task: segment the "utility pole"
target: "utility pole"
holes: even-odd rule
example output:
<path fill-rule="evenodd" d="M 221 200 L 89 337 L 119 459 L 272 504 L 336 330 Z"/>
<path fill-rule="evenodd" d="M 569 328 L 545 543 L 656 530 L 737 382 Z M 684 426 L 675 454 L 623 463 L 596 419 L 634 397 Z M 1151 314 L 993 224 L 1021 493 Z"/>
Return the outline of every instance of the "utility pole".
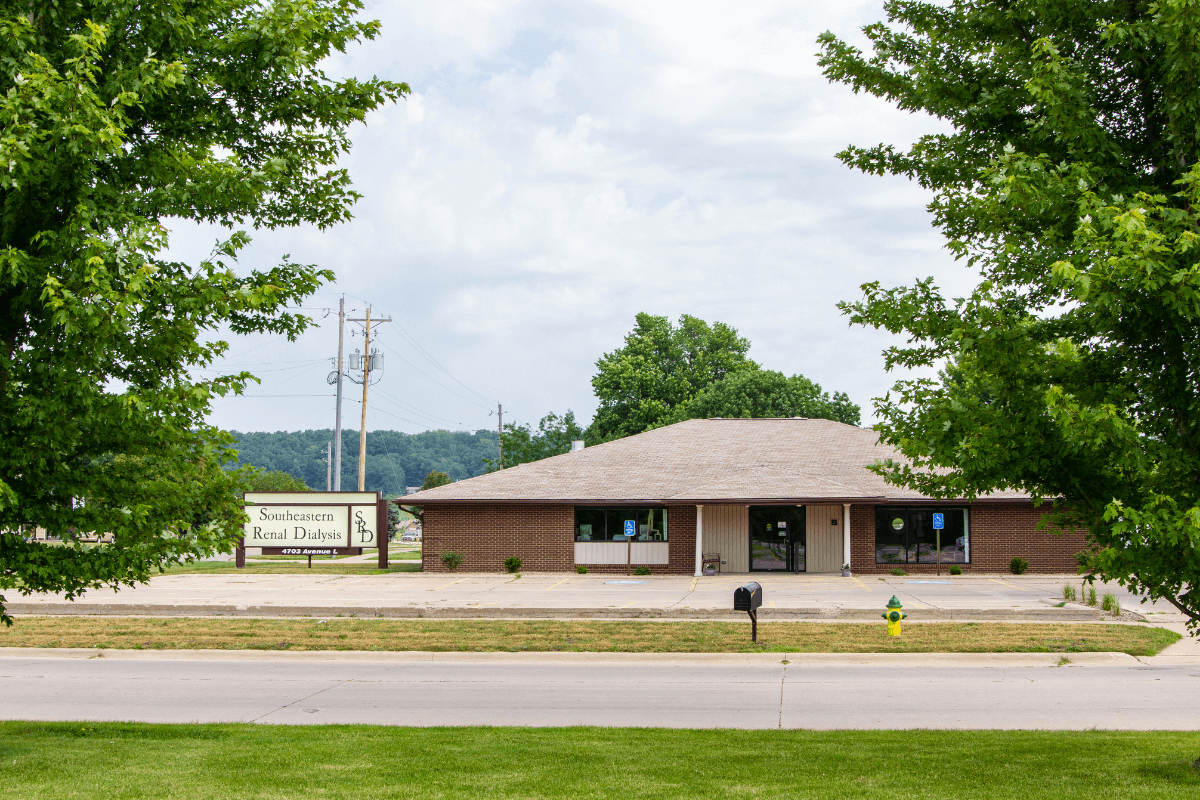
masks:
<path fill-rule="evenodd" d="M 382 318 L 372 321 L 371 316 L 371 308 L 368 304 L 364 319 L 351 319 L 352 322 L 362 322 L 365 326 L 364 334 L 365 338 L 362 368 L 363 368 L 363 389 L 360 431 L 360 440 L 358 470 L 358 491 L 365 491 L 365 478 L 366 434 L 369 380 L 373 356 L 370 347 L 372 324 L 378 324 L 391 321 L 391 318 Z"/>
<path fill-rule="evenodd" d="M 327 484 L 326 491 L 331 491 L 332 483 L 332 441 L 327 442 L 327 456 L 326 460 L 327 464 Z"/>
<path fill-rule="evenodd" d="M 361 409 L 360 440 L 358 467 L 358 492 L 365 492 L 365 472 L 366 434 L 370 364 L 371 307 L 368 305 L 365 312 L 365 334 L 363 361 L 363 392 Z"/>
<path fill-rule="evenodd" d="M 498 441 L 499 445 L 499 469 L 503 469 L 503 442 L 502 438 L 503 434 L 502 409 L 502 404 L 498 403 L 498 429 L 499 437 Z"/>
<path fill-rule="evenodd" d="M 333 479 L 333 491 L 340 491 L 341 487 L 342 422 L 343 370 L 344 330 L 345 320 L 344 295 L 339 301 L 339 335 L 338 342 L 336 392 L 336 416 L 334 440 Z"/>

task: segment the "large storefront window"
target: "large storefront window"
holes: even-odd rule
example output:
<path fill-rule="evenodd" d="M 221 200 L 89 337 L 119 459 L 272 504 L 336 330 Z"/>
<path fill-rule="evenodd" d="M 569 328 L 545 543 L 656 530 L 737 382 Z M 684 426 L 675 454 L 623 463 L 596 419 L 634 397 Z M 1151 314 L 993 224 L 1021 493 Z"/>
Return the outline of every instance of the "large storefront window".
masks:
<path fill-rule="evenodd" d="M 596 541 L 627 542 L 626 531 L 632 531 L 632 541 L 655 542 L 667 542 L 667 508 L 617 508 L 575 507 L 575 542 Z"/>
<path fill-rule="evenodd" d="M 970 563 L 969 509 L 929 506 L 912 507 L 898 506 L 876 506 L 876 564 L 932 564 L 938 562 L 938 531 L 935 527 L 934 514 L 942 514 L 944 527 L 940 531 L 940 562 L 944 564 Z"/>

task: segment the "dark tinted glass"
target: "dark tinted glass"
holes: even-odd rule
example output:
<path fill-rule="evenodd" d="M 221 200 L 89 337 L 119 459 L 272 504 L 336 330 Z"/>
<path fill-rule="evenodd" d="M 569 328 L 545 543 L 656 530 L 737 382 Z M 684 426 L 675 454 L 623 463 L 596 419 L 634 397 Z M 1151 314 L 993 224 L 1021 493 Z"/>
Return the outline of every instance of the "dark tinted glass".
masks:
<path fill-rule="evenodd" d="M 620 509 L 587 507 L 575 507 L 575 541 L 626 541 L 626 522 L 632 523 L 633 541 L 667 542 L 667 509 L 663 508 Z"/>
<path fill-rule="evenodd" d="M 607 527 L 611 541 L 627 542 L 626 530 L 633 531 L 632 539 L 637 540 L 639 509 L 609 509 L 607 513 Z M 629 528 L 626 523 L 633 523 Z"/>
<path fill-rule="evenodd" d="M 605 509 L 575 507 L 575 541 L 607 541 L 605 518 Z"/>
<path fill-rule="evenodd" d="M 636 541 L 667 541 L 666 509 L 642 509 L 637 511 L 638 532 Z"/>
<path fill-rule="evenodd" d="M 928 508 L 912 509 L 908 512 L 908 563 L 935 563 L 937 559 L 937 533 L 933 526 L 933 515 L 935 509 Z"/>
<path fill-rule="evenodd" d="M 933 526 L 933 513 L 942 513 L 944 520 L 940 539 L 942 564 L 969 563 L 969 537 L 968 510 L 960 508 L 922 507 L 898 507 L 876 506 L 876 563 L 891 564 L 920 563 L 932 564 L 938 561 L 938 531 Z"/>
<path fill-rule="evenodd" d="M 883 506 L 876 506 L 876 563 L 907 563 L 907 535 L 908 523 L 906 509 Z"/>
<path fill-rule="evenodd" d="M 941 563 L 969 563 L 969 546 L 965 521 L 967 511 L 963 509 L 946 509 L 944 527 L 941 534 Z"/>

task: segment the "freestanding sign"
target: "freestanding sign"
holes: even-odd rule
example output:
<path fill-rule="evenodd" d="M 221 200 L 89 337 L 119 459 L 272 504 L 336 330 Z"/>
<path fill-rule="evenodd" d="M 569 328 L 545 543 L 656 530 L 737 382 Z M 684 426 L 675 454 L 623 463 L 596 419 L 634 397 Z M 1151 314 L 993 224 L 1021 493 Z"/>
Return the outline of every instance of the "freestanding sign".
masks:
<path fill-rule="evenodd" d="M 944 530 L 944 513 L 932 513 L 932 523 L 933 527 L 936 532 L 937 566 L 937 573 L 940 577 L 940 565 L 941 549 L 940 538 L 942 530 Z"/>
<path fill-rule="evenodd" d="M 237 567 L 244 566 L 244 547 L 261 547 L 273 554 L 297 554 L 310 556 L 355 551 L 360 548 L 378 548 L 380 569 L 387 567 L 387 503 L 379 492 L 317 492 L 297 493 L 275 492 L 246 492 L 244 509 L 247 515 L 242 542 L 237 554 Z"/>

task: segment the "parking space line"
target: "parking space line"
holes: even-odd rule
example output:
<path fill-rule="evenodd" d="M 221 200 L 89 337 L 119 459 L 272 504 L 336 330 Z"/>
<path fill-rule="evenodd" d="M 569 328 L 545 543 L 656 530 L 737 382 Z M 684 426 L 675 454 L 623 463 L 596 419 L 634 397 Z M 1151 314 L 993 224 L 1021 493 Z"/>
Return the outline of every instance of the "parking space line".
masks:
<path fill-rule="evenodd" d="M 691 592 L 695 590 L 698 580 L 698 576 L 694 576 L 688 591 Z"/>
<path fill-rule="evenodd" d="M 776 607 L 776 605 L 775 601 L 769 601 L 769 607 L 774 608 Z"/>
<path fill-rule="evenodd" d="M 554 588 L 567 582 L 570 579 L 564 579 L 547 587 L 546 592 Z"/>
<path fill-rule="evenodd" d="M 434 591 L 448 587 L 467 580 L 467 578 L 462 578 L 442 585 L 430 590 L 430 591 Z"/>
<path fill-rule="evenodd" d="M 852 576 L 852 580 L 862 588 L 870 593 L 873 590 L 865 584 L 860 581 L 857 577 Z"/>
<path fill-rule="evenodd" d="M 1022 587 L 1011 584 L 1001 580 L 995 579 L 989 579 L 990 581 L 1012 588 L 1022 591 L 1030 591 Z"/>
<path fill-rule="evenodd" d="M 634 605 L 641 601 L 635 600 L 627 603 L 619 607 L 623 608 L 626 608 Z"/>

